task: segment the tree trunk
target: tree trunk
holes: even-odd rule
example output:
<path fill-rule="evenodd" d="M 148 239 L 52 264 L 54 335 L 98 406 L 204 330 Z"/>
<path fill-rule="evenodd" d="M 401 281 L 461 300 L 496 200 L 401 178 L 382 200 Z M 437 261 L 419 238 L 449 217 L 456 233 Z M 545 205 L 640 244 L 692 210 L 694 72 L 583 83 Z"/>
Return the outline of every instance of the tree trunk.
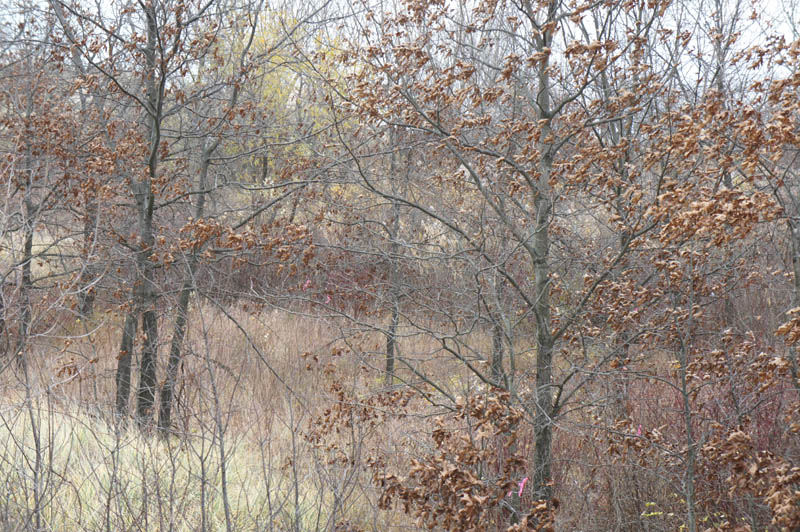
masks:
<path fill-rule="evenodd" d="M 193 284 L 187 279 L 184 283 L 181 290 L 170 349 L 167 368 L 167 374 L 161 389 L 158 425 L 159 431 L 163 434 L 169 431 L 171 424 L 171 417 L 174 395 L 174 390 L 177 380 L 178 372 L 182 358 L 182 347 L 185 336 L 189 302 Z"/>
<path fill-rule="evenodd" d="M 31 294 L 33 288 L 32 275 L 32 247 L 34 234 L 33 211 L 33 205 L 30 195 L 31 179 L 29 171 L 28 184 L 25 195 L 25 219 L 23 253 L 21 264 L 21 283 L 20 292 L 21 308 L 20 325 L 18 333 L 16 353 L 16 360 L 22 368 L 26 366 L 26 353 L 28 336 L 30 332 L 32 319 Z"/>
<path fill-rule="evenodd" d="M 692 415 L 691 392 L 688 381 L 689 350 L 686 341 L 683 341 L 678 353 L 679 358 L 680 388 L 682 401 L 684 422 L 686 434 L 686 446 L 687 450 L 683 483 L 684 487 L 684 497 L 686 508 L 687 532 L 696 532 L 697 528 L 696 517 L 695 485 L 696 479 L 697 443 L 695 439 L 692 423 L 693 419 Z M 690 320 L 690 328 L 687 337 L 692 338 Z M 689 308 L 693 307 L 690 300 Z"/>
<path fill-rule="evenodd" d="M 95 246 L 97 215 L 97 203 L 96 198 L 91 198 L 86 208 L 83 234 L 84 244 L 83 255 L 84 263 L 80 279 L 79 306 L 79 310 L 82 316 L 86 317 L 90 317 L 93 312 L 96 293 L 94 286 L 98 273 L 98 269 L 96 264 L 92 262 L 92 251 Z"/>
<path fill-rule="evenodd" d="M 533 487 L 536 498 L 548 500 L 553 496 L 550 484 L 551 464 L 552 420 L 554 409 L 551 386 L 554 345 L 550 327 L 549 270 L 547 259 L 549 251 L 549 219 L 552 206 L 548 198 L 540 195 L 536 200 L 537 212 L 537 228 L 533 242 L 535 254 L 534 275 L 536 290 L 535 294 L 537 303 L 534 311 L 537 327 L 536 385 L 534 427 L 535 451 L 534 460 Z"/>
<path fill-rule="evenodd" d="M 547 265 L 543 256 L 541 263 L 537 266 L 536 283 L 542 291 L 537 293 L 538 302 L 536 311 L 537 331 L 536 382 L 534 426 L 535 453 L 534 458 L 533 486 L 534 492 L 539 499 L 549 500 L 552 496 L 552 491 L 550 486 L 551 464 L 551 447 L 553 426 L 554 404 L 552 389 L 552 373 L 554 345 L 550 330 L 550 310 L 548 292 L 549 288 L 548 284 L 549 276 L 545 275 Z"/>
<path fill-rule="evenodd" d="M 393 384 L 395 367 L 396 351 L 396 338 L 399 321 L 399 270 L 398 259 L 399 247 L 397 239 L 399 216 L 397 203 L 393 202 L 393 218 L 390 224 L 390 255 L 389 259 L 390 263 L 390 285 L 389 289 L 391 310 L 391 321 L 387 332 L 386 347 L 385 376 L 387 386 Z"/>
<path fill-rule="evenodd" d="M 387 227 L 390 242 L 389 257 L 389 291 L 391 310 L 390 326 L 387 332 L 386 347 L 385 373 L 386 385 L 393 385 L 396 356 L 396 338 L 399 321 L 399 266 L 398 262 L 399 246 L 398 238 L 400 215 L 398 201 L 392 200 L 392 206 L 391 219 Z M 393 127 L 390 131 L 390 176 L 393 192 L 396 195 L 398 177 L 395 150 L 394 152 L 396 132 Z"/>
<path fill-rule="evenodd" d="M 145 338 L 141 356 L 140 375 L 137 394 L 136 417 L 140 425 L 149 425 L 153 419 L 156 391 L 157 353 L 158 341 L 157 305 L 158 294 L 154 276 L 156 267 L 150 257 L 154 243 L 153 224 L 154 196 L 152 181 L 157 175 L 159 159 L 161 110 L 163 85 L 155 80 L 159 69 L 156 60 L 156 52 L 158 40 L 158 29 L 155 6 L 151 3 L 145 5 L 144 10 L 147 21 L 147 43 L 144 50 L 146 65 L 147 126 L 149 137 L 149 157 L 144 175 L 135 185 L 133 190 L 137 205 L 139 234 L 140 241 L 137 256 L 137 270 L 139 274 L 136 285 L 140 293 L 142 316 L 142 327 Z M 163 75 L 158 77 L 159 82 L 163 81 Z"/>
<path fill-rule="evenodd" d="M 492 344 L 493 342 L 491 361 L 491 380 L 496 386 L 500 387 L 504 386 L 503 367 L 504 350 L 503 343 L 503 329 L 498 317 L 493 324 Z"/>
<path fill-rule="evenodd" d="M 551 453 L 554 407 L 552 388 L 552 374 L 554 343 L 551 327 L 550 284 L 549 257 L 551 217 L 553 206 L 550 187 L 550 181 L 553 169 L 554 146 L 551 127 L 552 113 L 552 100 L 550 82 L 549 53 L 553 38 L 553 31 L 544 31 L 537 40 L 537 50 L 545 55 L 545 59 L 538 64 L 538 88 L 537 103 L 542 124 L 540 145 L 541 159 L 539 163 L 540 176 L 534 202 L 536 219 L 532 237 L 532 252 L 535 305 L 533 309 L 537 328 L 536 382 L 534 428 L 535 451 L 534 455 L 533 490 L 538 499 L 548 500 L 553 496 L 550 483 L 551 471 Z M 558 2 L 549 2 L 547 21 L 555 20 Z"/>
<path fill-rule="evenodd" d="M 387 332 L 386 349 L 385 374 L 386 384 L 388 386 L 393 384 L 394 378 L 395 358 L 396 336 L 399 319 L 398 305 L 394 303 L 391 310 L 391 323 Z"/>
<path fill-rule="evenodd" d="M 16 351 L 16 361 L 24 370 L 27 379 L 27 363 L 26 354 L 28 339 L 30 333 L 32 318 L 31 294 L 33 289 L 32 267 L 33 257 L 33 242 L 35 231 L 35 224 L 34 219 L 36 211 L 33 199 L 33 170 L 32 153 L 30 142 L 27 142 L 23 170 L 26 181 L 24 196 L 24 229 L 23 252 L 20 265 L 21 269 L 21 285 L 20 290 L 21 312 Z M 33 96 L 29 93 L 26 106 L 26 120 L 33 114 Z"/>
<path fill-rule="evenodd" d="M 140 369 L 140 376 L 137 393 L 136 417 L 139 423 L 144 426 L 149 425 L 153 418 L 156 393 L 157 333 L 157 317 L 155 309 L 151 308 L 144 312 L 142 316 L 142 327 L 144 335 L 144 344 L 142 350 Z"/>
<path fill-rule="evenodd" d="M 119 355 L 116 376 L 116 398 L 115 407 L 117 416 L 123 421 L 127 418 L 129 411 L 129 405 L 131 385 L 131 370 L 135 336 L 137 331 L 137 313 L 135 309 L 131 309 L 126 316 Z"/>
<path fill-rule="evenodd" d="M 792 295 L 791 299 L 793 308 L 800 306 L 800 226 L 795 222 L 789 221 L 789 234 L 792 244 L 792 257 L 794 277 Z M 800 400 L 800 367 L 798 361 L 798 351 L 795 345 L 788 350 L 790 363 L 790 371 L 794 387 Z"/>

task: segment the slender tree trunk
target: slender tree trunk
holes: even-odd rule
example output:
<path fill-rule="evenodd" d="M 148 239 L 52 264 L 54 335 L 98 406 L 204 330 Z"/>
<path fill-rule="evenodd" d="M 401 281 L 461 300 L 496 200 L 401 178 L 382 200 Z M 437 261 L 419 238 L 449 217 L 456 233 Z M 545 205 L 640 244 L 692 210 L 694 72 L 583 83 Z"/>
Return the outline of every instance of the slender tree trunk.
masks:
<path fill-rule="evenodd" d="M 144 312 L 142 316 L 142 328 L 144 335 L 144 343 L 142 350 L 139 384 L 138 382 L 136 413 L 138 422 L 145 426 L 150 424 L 154 414 L 153 409 L 155 405 L 156 390 L 157 334 L 157 319 L 156 310 L 152 308 Z"/>
<path fill-rule="evenodd" d="M 32 312 L 31 307 L 31 294 L 33 286 L 32 279 L 32 252 L 34 233 L 34 223 L 32 217 L 34 214 L 34 208 L 31 195 L 32 180 L 30 176 L 30 168 L 26 169 L 28 175 L 24 203 L 25 211 L 23 253 L 21 264 L 21 291 L 22 309 L 19 345 L 24 345 L 28 334 L 31 323 Z M 21 350 L 17 355 L 22 356 Z"/>
<path fill-rule="evenodd" d="M 115 405 L 116 413 L 120 420 L 125 420 L 129 412 L 129 407 L 131 384 L 131 371 L 134 346 L 134 340 L 136 335 L 138 322 L 138 315 L 135 309 L 131 309 L 126 316 L 119 355 L 116 376 L 116 400 Z"/>
<path fill-rule="evenodd" d="M 792 244 L 792 256 L 794 279 L 792 294 L 792 308 L 800 306 L 800 225 L 796 222 L 789 221 L 789 234 Z M 800 366 L 798 362 L 798 352 L 797 347 L 793 346 L 788 350 L 790 363 L 790 372 L 795 390 L 800 400 Z"/>
<path fill-rule="evenodd" d="M 391 320 L 389 328 L 387 332 L 386 347 L 385 376 L 387 386 L 393 384 L 396 354 L 395 352 L 396 346 L 396 336 L 399 319 L 399 313 L 397 304 L 395 301 L 392 305 L 391 314 Z"/>
<path fill-rule="evenodd" d="M 177 381 L 178 372 L 182 358 L 182 347 L 185 336 L 189 302 L 193 284 L 187 279 L 184 283 L 181 290 L 169 354 L 166 377 L 161 389 L 158 425 L 159 431 L 163 434 L 169 431 L 171 423 L 171 416 L 174 398 L 174 391 Z"/>
<path fill-rule="evenodd" d="M 26 353 L 32 318 L 32 309 L 31 296 L 33 289 L 32 267 L 33 257 L 33 242 L 35 231 L 35 206 L 33 200 L 33 163 L 30 143 L 28 142 L 26 148 L 23 170 L 26 181 L 24 196 L 24 225 L 23 254 L 21 258 L 21 282 L 20 291 L 21 307 L 20 325 L 18 333 L 16 352 L 16 361 L 23 368 L 27 379 L 27 360 Z M 31 116 L 33 109 L 32 95 L 28 95 L 26 118 Z"/>
<path fill-rule="evenodd" d="M 687 532 L 696 532 L 697 528 L 696 523 L 695 479 L 696 473 L 697 447 L 692 424 L 692 414 L 691 393 L 687 377 L 690 352 L 684 340 L 679 350 L 680 380 L 684 422 L 685 426 L 687 450 L 683 483 L 684 493 L 683 492 L 686 508 Z M 691 338 L 691 331 L 687 336 Z"/>
<path fill-rule="evenodd" d="M 138 302 L 138 307 L 142 312 L 142 330 L 144 338 L 140 360 L 140 373 L 137 392 L 136 415 L 137 421 L 142 425 L 148 425 L 152 419 L 156 393 L 157 349 L 158 344 L 157 303 L 157 294 L 154 279 L 154 266 L 150 258 L 153 244 L 152 212 L 154 200 L 149 179 L 137 184 L 136 201 L 139 212 L 139 225 L 141 237 L 137 254 L 137 272 L 139 272 L 134 291 L 134 300 Z"/>
<path fill-rule="evenodd" d="M 140 241 L 137 256 L 137 264 L 139 275 L 137 287 L 140 291 L 144 344 L 142 348 L 136 410 L 137 421 L 144 426 L 149 425 L 153 419 L 156 394 L 157 353 L 158 341 L 157 304 L 158 295 L 155 280 L 155 266 L 150 257 L 154 243 L 153 216 L 155 198 L 151 181 L 157 176 L 160 142 L 160 124 L 162 113 L 163 75 L 157 77 L 160 68 L 157 64 L 156 53 L 159 35 L 158 31 L 156 7 L 153 3 L 144 4 L 144 11 L 147 21 L 147 43 L 144 49 L 147 76 L 145 81 L 147 105 L 147 125 L 149 136 L 149 156 L 145 173 L 135 185 L 133 190 L 137 205 L 139 234 Z"/>
<path fill-rule="evenodd" d="M 534 280 L 536 288 L 536 307 L 534 312 L 537 325 L 536 392 L 535 401 L 534 431 L 535 447 L 533 481 L 534 492 L 540 499 L 549 499 L 553 496 L 550 485 L 551 467 L 552 419 L 554 409 L 552 389 L 552 372 L 554 345 L 550 327 L 549 270 L 547 259 L 549 246 L 549 219 L 552 206 L 548 198 L 541 196 L 536 200 L 537 212 L 537 228 L 534 238 L 534 248 L 536 255 L 534 267 Z"/>
<path fill-rule="evenodd" d="M 98 272 L 97 265 L 93 262 L 91 257 L 95 244 L 97 217 L 97 203 L 96 198 L 90 198 L 86 208 L 83 233 L 84 245 L 83 256 L 84 262 L 83 269 L 81 273 L 79 299 L 79 310 L 82 316 L 87 317 L 91 316 L 93 312 L 96 293 L 93 283 L 95 282 Z"/>
<path fill-rule="evenodd" d="M 174 400 L 174 392 L 178 376 L 178 372 L 183 356 L 183 345 L 185 337 L 189 308 L 190 297 L 194 287 L 194 277 L 198 259 L 196 250 L 190 255 L 187 265 L 186 276 L 181 288 L 168 361 L 166 378 L 161 389 L 158 428 L 163 433 L 168 432 L 171 424 L 171 416 Z M 204 215 L 205 195 L 200 193 L 195 212 L 195 219 L 201 219 Z M 208 166 L 208 158 L 205 159 L 200 181 L 200 191 L 204 185 Z"/>
<path fill-rule="evenodd" d="M 31 293 L 33 288 L 31 267 L 32 259 L 32 251 L 33 237 L 34 233 L 32 220 L 26 216 L 24 235 L 23 252 L 21 268 L 21 285 L 20 289 L 21 301 L 21 307 L 20 325 L 18 335 L 16 353 L 17 362 L 24 367 L 27 361 L 25 352 L 27 348 L 27 342 L 31 327 L 32 318 Z M 26 213 L 31 211 L 32 204 L 27 197 L 25 201 L 26 207 Z M 26 196 L 31 193 L 26 192 Z"/>
<path fill-rule="evenodd" d="M 393 206 L 393 218 L 390 224 L 390 255 L 389 259 L 390 263 L 390 285 L 389 290 L 391 310 L 390 324 L 387 332 L 386 347 L 385 376 L 387 386 L 393 384 L 395 367 L 396 353 L 396 338 L 399 321 L 399 266 L 398 261 L 399 245 L 397 240 L 399 219 L 398 205 L 394 201 Z"/>
<path fill-rule="evenodd" d="M 387 226 L 390 243 L 389 256 L 389 292 L 391 309 L 390 324 L 386 336 L 386 349 L 385 372 L 386 386 L 392 385 L 394 381 L 396 354 L 397 330 L 399 323 L 399 255 L 399 229 L 400 213 L 397 201 L 392 201 L 392 207 L 391 220 Z M 390 179 L 392 179 L 392 189 L 396 194 L 398 176 L 395 150 L 396 132 L 393 127 L 390 131 Z"/>
<path fill-rule="evenodd" d="M 552 174 L 554 150 L 551 125 L 552 115 L 552 101 L 550 81 L 549 57 L 553 36 L 552 30 L 543 32 L 537 40 L 537 49 L 546 56 L 538 65 L 538 86 L 537 103 L 542 124 L 540 148 L 541 153 L 539 185 L 534 202 L 536 219 L 532 237 L 532 253 L 535 303 L 534 312 L 537 329 L 536 381 L 534 427 L 535 450 L 534 454 L 533 491 L 538 498 L 548 500 L 552 498 L 552 489 L 550 484 L 552 463 L 551 452 L 553 426 L 554 402 L 551 386 L 555 340 L 552 335 L 551 322 L 549 254 L 551 218 L 553 206 L 549 182 Z M 548 6 L 548 21 L 554 20 L 559 2 L 551 2 Z"/>
<path fill-rule="evenodd" d="M 503 372 L 503 360 L 504 356 L 503 335 L 503 327 L 498 318 L 494 322 L 492 330 L 492 340 L 491 373 L 492 382 L 498 387 L 502 387 L 504 383 Z"/>
<path fill-rule="evenodd" d="M 34 459 L 28 462 L 31 474 L 33 502 L 32 520 L 36 530 L 41 530 L 42 486 L 42 452 L 40 426 L 37 419 L 34 394 L 27 353 L 32 324 L 32 308 L 31 297 L 33 289 L 32 265 L 33 259 L 33 243 L 35 232 L 35 221 L 36 210 L 33 200 L 33 164 L 30 144 L 27 144 L 24 164 L 26 184 L 24 195 L 24 230 L 23 253 L 21 261 L 21 316 L 17 342 L 16 359 L 23 373 L 26 401 L 35 453 Z M 28 97 L 27 117 L 31 115 L 33 106 L 32 97 Z"/>
<path fill-rule="evenodd" d="M 504 388 L 510 384 L 504 369 L 505 347 L 505 319 L 503 311 L 504 305 L 504 294 L 505 280 L 495 271 L 492 281 L 493 297 L 493 302 L 490 306 L 487 302 L 487 312 L 491 321 L 492 327 L 492 352 L 490 362 L 491 381 L 498 387 Z"/>
<path fill-rule="evenodd" d="M 551 469 L 552 415 L 552 394 L 550 388 L 551 367 L 547 360 L 552 361 L 553 347 L 540 344 L 537 359 L 537 408 L 534 423 L 535 450 L 534 461 L 533 486 L 536 497 L 540 499 L 549 500 L 552 496 L 552 489 L 550 485 Z"/>

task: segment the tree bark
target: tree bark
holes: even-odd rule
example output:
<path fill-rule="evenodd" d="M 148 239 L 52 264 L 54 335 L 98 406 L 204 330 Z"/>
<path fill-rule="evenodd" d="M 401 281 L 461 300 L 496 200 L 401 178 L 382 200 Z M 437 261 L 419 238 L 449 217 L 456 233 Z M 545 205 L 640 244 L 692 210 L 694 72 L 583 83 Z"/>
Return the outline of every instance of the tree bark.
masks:
<path fill-rule="evenodd" d="M 792 255 L 793 271 L 794 275 L 792 295 L 791 299 L 793 308 L 800 306 L 800 226 L 797 222 L 789 220 L 789 234 L 792 244 Z M 790 372 L 795 390 L 800 400 L 800 365 L 798 362 L 798 351 L 796 346 L 792 346 L 788 349 L 790 364 Z"/>
<path fill-rule="evenodd" d="M 89 317 L 93 314 L 96 292 L 94 286 L 98 273 L 98 269 L 96 264 L 91 261 L 92 250 L 95 246 L 97 217 L 97 203 L 95 198 L 91 198 L 86 208 L 83 233 L 83 255 L 84 263 L 80 279 L 79 306 L 79 310 L 82 316 Z"/>
<path fill-rule="evenodd" d="M 21 284 L 20 289 L 21 311 L 16 350 L 16 361 L 25 372 L 27 379 L 27 363 L 26 352 L 32 321 L 32 313 L 31 294 L 33 290 L 32 264 L 33 260 L 33 242 L 35 231 L 35 225 L 34 218 L 36 214 L 36 210 L 33 199 L 33 189 L 34 183 L 33 174 L 34 170 L 32 150 L 30 141 L 26 141 L 26 147 L 23 165 L 23 170 L 25 177 L 23 233 L 24 237 L 23 244 L 23 255 L 20 262 L 21 272 Z M 29 91 L 26 103 L 26 120 L 32 116 L 34 103 L 32 91 Z"/>
<path fill-rule="evenodd" d="M 399 323 L 399 266 L 398 262 L 399 246 L 398 239 L 399 212 L 397 202 L 393 200 L 392 211 L 392 219 L 389 225 L 390 250 L 389 255 L 390 268 L 389 283 L 390 283 L 389 290 L 391 310 L 390 324 L 387 332 L 386 347 L 385 376 L 387 386 L 393 384 L 395 367 L 396 351 L 396 340 L 397 330 Z"/>
<path fill-rule="evenodd" d="M 400 212 L 398 202 L 394 198 L 391 202 L 391 218 L 387 226 L 388 237 L 390 242 L 389 251 L 389 292 L 391 311 L 390 322 L 386 337 L 385 381 L 387 386 L 392 385 L 394 381 L 396 354 L 397 330 L 399 323 L 399 300 L 400 296 L 399 277 L 399 256 L 400 248 L 398 239 L 399 235 Z M 391 181 L 393 194 L 397 196 L 398 173 L 395 149 L 397 131 L 393 126 L 390 130 L 389 142 L 391 152 L 389 174 Z"/>
<path fill-rule="evenodd" d="M 399 319 L 398 307 L 396 302 L 392 304 L 391 313 L 391 320 L 389 328 L 387 332 L 386 347 L 385 376 L 387 386 L 393 384 L 396 353 L 395 354 L 396 342 L 396 336 Z"/>
<path fill-rule="evenodd" d="M 169 431 L 171 424 L 171 418 L 174 396 L 174 391 L 177 381 L 178 372 L 182 358 L 182 347 L 185 336 L 189 301 L 193 285 L 188 280 L 183 283 L 180 295 L 167 366 L 167 374 L 161 389 L 158 425 L 159 432 L 165 433 Z"/>
<path fill-rule="evenodd" d="M 534 276 L 536 304 L 534 311 L 537 326 L 536 385 L 534 427 L 535 451 L 534 459 L 533 488 L 537 497 L 541 499 L 549 499 L 553 496 L 550 485 L 551 465 L 552 421 L 554 407 L 551 387 L 554 344 L 551 332 L 551 312 L 549 296 L 549 268 L 548 263 L 550 214 L 552 207 L 551 201 L 542 194 L 536 199 L 537 219 L 536 230 L 533 238 L 534 260 Z"/>
<path fill-rule="evenodd" d="M 129 411 L 129 407 L 131 384 L 131 372 L 134 344 L 138 323 L 138 315 L 135 309 L 131 309 L 126 316 L 119 355 L 115 382 L 116 388 L 116 395 L 115 408 L 117 416 L 123 421 L 127 418 Z"/>
<path fill-rule="evenodd" d="M 555 340 L 551 330 L 550 277 L 549 263 L 551 218 L 553 205 L 551 195 L 550 184 L 553 168 L 554 145 L 551 137 L 552 103 L 549 56 L 554 32 L 550 30 L 541 33 L 536 43 L 539 52 L 545 54 L 538 66 L 537 106 L 542 126 L 541 132 L 538 189 L 534 198 L 535 214 L 535 224 L 532 237 L 532 252 L 535 307 L 533 311 L 537 329 L 536 381 L 534 427 L 535 452 L 534 456 L 533 487 L 534 493 L 539 499 L 548 500 L 553 496 L 550 483 L 551 471 L 551 453 L 554 407 L 552 388 L 552 371 Z M 548 22 L 555 20 L 559 2 L 549 2 L 548 7 Z"/>
<path fill-rule="evenodd" d="M 499 321 L 495 321 L 492 330 L 492 340 L 491 373 L 492 382 L 498 387 L 502 387 L 504 383 L 503 372 L 503 360 L 504 356 L 503 337 L 503 329 L 501 324 Z"/>
<path fill-rule="evenodd" d="M 20 290 L 21 312 L 16 351 L 16 359 L 20 366 L 24 368 L 27 362 L 26 357 L 27 342 L 31 327 L 32 318 L 31 293 L 33 289 L 32 272 L 32 255 L 34 231 L 34 225 L 32 217 L 34 216 L 34 208 L 31 196 L 32 179 L 30 175 L 31 169 L 26 167 L 27 181 L 25 196 L 25 212 L 23 254 L 21 261 L 21 285 Z"/>
<path fill-rule="evenodd" d="M 138 422 L 144 426 L 149 425 L 153 418 L 156 393 L 156 383 L 157 317 L 155 309 L 149 309 L 142 314 L 142 328 L 144 335 L 140 368 L 140 378 L 138 383 L 136 413 Z"/>
<path fill-rule="evenodd" d="M 144 4 L 144 11 L 147 21 L 147 43 L 144 49 L 146 68 L 147 127 L 149 136 L 149 156 L 146 170 L 140 181 L 136 183 L 133 190 L 138 213 L 139 243 L 137 255 L 137 267 L 138 277 L 135 289 L 139 290 L 142 313 L 142 327 L 145 338 L 140 361 L 140 375 L 137 394 L 136 417 L 141 426 L 149 425 L 153 420 L 156 391 L 158 328 L 156 308 L 158 296 L 154 279 L 155 269 L 151 256 L 154 240 L 153 227 L 154 195 L 152 181 L 157 175 L 159 160 L 161 110 L 163 87 L 163 73 L 156 79 L 156 74 L 160 69 L 156 61 L 156 53 L 158 38 L 158 29 L 155 4 Z"/>

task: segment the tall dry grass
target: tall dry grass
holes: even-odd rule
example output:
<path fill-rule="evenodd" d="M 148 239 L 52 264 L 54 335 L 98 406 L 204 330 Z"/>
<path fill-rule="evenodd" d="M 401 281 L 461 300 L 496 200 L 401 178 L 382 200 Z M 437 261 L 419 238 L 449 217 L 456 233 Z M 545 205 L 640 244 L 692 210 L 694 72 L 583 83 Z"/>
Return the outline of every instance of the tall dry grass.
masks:
<path fill-rule="evenodd" d="M 211 305 L 192 309 L 174 414 L 173 433 L 167 438 L 135 428 L 133 421 L 116 419 L 113 412 L 114 377 L 120 334 L 120 320 L 109 313 L 91 322 L 65 320 L 56 332 L 30 339 L 27 370 L 10 364 L 0 375 L 0 477 L 5 495 L 0 502 L 0 530 L 241 530 L 304 531 L 331 530 L 339 523 L 389 530 L 404 522 L 375 508 L 376 493 L 362 461 L 369 445 L 395 445 L 408 434 L 401 425 L 388 432 L 355 430 L 315 442 L 306 437 L 326 410 L 339 399 L 330 393 L 333 380 L 346 384 L 349 398 L 365 397 L 384 384 L 366 369 L 380 363 L 364 347 L 380 341 L 379 335 L 367 332 L 345 339 L 344 331 L 329 320 L 277 311 L 252 313 L 240 308 L 220 308 Z M 169 321 L 164 319 L 160 357 L 164 362 L 169 344 Z"/>
<path fill-rule="evenodd" d="M 382 375 L 385 337 L 373 327 L 284 311 L 247 309 L 233 304 L 222 308 L 211 303 L 192 307 L 173 418 L 173 433 L 167 438 L 120 423 L 113 415 L 114 379 L 122 320 L 108 313 L 90 321 L 63 319 L 54 333 L 32 337 L 27 374 L 12 366 L 0 375 L 0 477 L 6 497 L 0 500 L 0 529 L 14 530 L 199 531 L 214 530 L 314 531 L 415 529 L 414 521 L 399 508 L 389 511 L 377 509 L 379 493 L 367 463 L 380 456 L 387 471 L 406 472 L 412 460 L 431 453 L 432 417 L 449 419 L 435 392 L 433 405 L 419 396 L 402 420 L 387 415 L 374 425 L 343 421 L 319 439 L 308 438 L 325 421 L 327 412 L 340 406 L 358 407 L 382 392 L 410 385 L 423 392 L 434 392 L 415 371 L 435 380 L 442 392 L 457 401 L 486 389 L 460 359 L 442 351 L 440 343 L 414 330 L 400 330 L 399 349 L 406 364 L 398 364 L 394 387 L 387 388 Z M 632 494 L 630 487 L 656 486 L 651 477 L 620 471 L 609 482 L 593 473 L 593 465 L 607 462 L 602 449 L 578 425 L 582 411 L 561 420 L 554 444 L 556 461 L 554 469 L 561 499 L 580 512 L 561 521 L 596 529 L 608 523 L 608 519 L 590 519 L 599 505 L 612 507 Z M 491 349 L 491 337 L 480 330 L 460 338 L 461 354 L 477 366 Z M 515 347 L 520 394 L 533 373 L 534 350 L 523 344 Z M 618 508 L 620 522 L 641 512 L 640 505 L 657 499 L 645 488 L 631 508 Z M 170 319 L 160 322 L 162 375 L 170 339 Z M 532 447 L 529 434 L 520 444 Z M 458 419 L 446 422 L 459 429 Z"/>

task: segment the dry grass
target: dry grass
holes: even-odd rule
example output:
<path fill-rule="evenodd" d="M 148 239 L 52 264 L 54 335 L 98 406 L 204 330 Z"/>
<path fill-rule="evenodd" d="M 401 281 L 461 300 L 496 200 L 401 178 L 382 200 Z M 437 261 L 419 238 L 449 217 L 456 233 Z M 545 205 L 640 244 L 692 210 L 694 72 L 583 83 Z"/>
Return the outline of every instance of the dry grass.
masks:
<path fill-rule="evenodd" d="M 177 531 L 204 530 L 329 531 L 335 523 L 347 522 L 361 530 L 386 531 L 416 528 L 403 511 L 379 511 L 367 458 L 381 456 L 389 470 L 400 473 L 431 452 L 432 415 L 444 412 L 418 396 L 405 419 L 386 416 L 376 425 L 352 423 L 313 442 L 306 437 L 341 399 L 330 387 L 336 381 L 345 388 L 345 402 L 358 406 L 385 389 L 382 372 L 385 337 L 374 329 L 353 330 L 353 324 L 280 311 L 251 312 L 234 305 L 222 309 L 211 304 L 192 308 L 174 420 L 175 435 L 165 439 L 147 431 L 119 428 L 113 417 L 114 378 L 122 319 L 107 313 L 88 323 L 69 318 L 31 338 L 28 376 L 11 366 L 0 375 L 0 488 L 6 495 L 0 502 L 0 530 L 40 530 Z M 617 521 L 643 527 L 642 504 L 661 501 L 664 484 L 638 470 L 610 464 L 602 444 L 592 438 L 593 408 L 563 416 L 554 437 L 554 475 L 563 504 L 572 510 L 559 517 L 564 529 L 602 529 L 610 523 L 597 509 L 615 507 Z M 401 329 L 400 353 L 412 367 L 434 379 L 443 391 L 457 400 L 486 389 L 464 364 L 428 336 Z M 480 330 L 461 337 L 460 353 L 485 370 L 479 357 L 491 351 L 491 338 Z M 533 369 L 534 351 L 522 343 L 516 347 L 519 392 L 523 394 Z M 432 391 L 408 366 L 398 363 L 398 382 Z M 171 321 L 161 321 L 160 376 L 168 354 Z M 578 399 L 591 405 L 610 392 L 589 386 Z M 654 427 L 662 418 L 637 410 L 636 421 Z M 663 397 L 644 396 L 641 404 L 658 404 Z M 525 433 L 520 444 L 532 448 L 531 434 Z M 454 429 L 460 421 L 447 418 Z"/>
<path fill-rule="evenodd" d="M 51 405 L 37 401 L 33 406 L 17 405 L 5 408 L 0 419 L 0 478 L 4 478 L 5 503 L 0 503 L 0 515 L 7 529 L 30 528 L 38 509 L 41 530 L 199 530 L 225 530 L 226 522 L 220 464 L 220 447 L 213 434 L 201 432 L 179 439 L 160 439 L 135 430 L 121 431 L 102 420 L 84 413 L 58 411 Z M 230 504 L 231 525 L 233 530 L 290 530 L 300 523 L 302 530 L 314 530 L 310 523 L 326 521 L 324 496 L 308 478 L 293 478 L 283 465 L 290 456 L 284 444 L 286 430 L 262 440 L 234 436 L 228 440 L 225 457 L 227 498 Z"/>
<path fill-rule="evenodd" d="M 55 333 L 32 338 L 27 376 L 12 366 L 0 375 L 0 475 L 6 497 L 0 504 L 0 529 L 36 529 L 49 530 L 227 530 L 329 530 L 334 520 L 392 529 L 391 515 L 378 516 L 368 471 L 359 463 L 348 464 L 330 460 L 330 450 L 304 438 L 321 413 L 334 402 L 328 387 L 334 377 L 344 381 L 355 398 L 383 383 L 362 369 L 370 357 L 339 339 L 342 333 L 329 321 L 280 312 L 248 313 L 241 309 L 223 311 L 206 307 L 193 309 L 175 414 L 175 436 L 165 439 L 151 433 L 118 427 L 112 415 L 113 387 L 121 320 L 110 314 L 91 324 L 73 320 Z M 396 445 L 374 431 L 357 435 L 344 434 L 325 441 L 354 456 L 373 444 Z M 170 322 L 163 322 L 161 354 L 162 365 L 167 355 Z M 361 334 L 360 345 L 376 341 L 376 334 Z M 408 431 L 398 429 L 397 438 L 402 439 Z M 225 493 L 221 467 L 225 463 Z M 226 521 L 225 500 L 230 508 Z"/>

